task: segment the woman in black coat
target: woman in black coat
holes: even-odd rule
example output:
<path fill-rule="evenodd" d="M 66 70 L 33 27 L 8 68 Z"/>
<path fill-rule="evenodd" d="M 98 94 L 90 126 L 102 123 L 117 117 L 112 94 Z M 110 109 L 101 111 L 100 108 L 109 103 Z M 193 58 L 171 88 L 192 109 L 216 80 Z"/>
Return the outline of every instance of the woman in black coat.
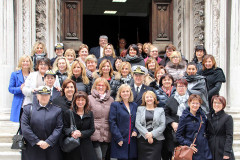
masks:
<path fill-rule="evenodd" d="M 189 97 L 189 95 L 187 91 L 188 83 L 185 79 L 181 79 L 176 81 L 176 92 L 174 96 L 169 99 L 166 103 L 166 106 L 164 110 L 165 111 L 166 121 L 166 128 L 164 132 L 165 140 L 165 145 L 163 149 L 164 153 L 162 153 L 163 155 L 163 160 L 170 160 L 173 154 L 174 148 L 179 144 L 176 139 L 176 133 L 178 126 L 179 122 L 179 118 L 182 114 L 182 113 L 186 108 L 188 106 L 187 102 Z"/>
<path fill-rule="evenodd" d="M 213 160 L 217 160 L 226 159 L 235 160 L 234 155 L 232 147 L 233 141 L 233 121 L 232 116 L 225 113 L 224 109 L 226 105 L 226 102 L 225 98 L 221 96 L 215 95 L 212 99 L 212 104 L 214 112 L 213 113 L 208 115 L 208 126 L 207 130 L 208 136 L 208 140 L 209 146 L 213 155 Z"/>
<path fill-rule="evenodd" d="M 132 67 L 138 65 L 145 66 L 145 62 L 142 56 L 140 55 L 137 45 L 133 44 L 131 44 L 128 48 L 126 57 L 125 58 L 126 61 L 130 63 Z"/>
<path fill-rule="evenodd" d="M 62 113 L 60 108 L 56 106 L 51 103 L 50 98 L 51 91 L 49 87 L 44 86 L 40 86 L 37 90 L 37 97 L 38 101 L 35 101 L 31 104 L 24 106 L 23 113 L 21 119 L 21 130 L 23 136 L 26 141 L 26 149 L 22 151 L 22 160 L 62 160 L 62 153 L 58 141 L 62 131 L 63 126 L 62 119 Z"/>
<path fill-rule="evenodd" d="M 192 62 L 196 63 L 197 69 L 197 73 L 199 73 L 202 69 L 202 63 L 203 59 L 206 54 L 206 51 L 203 45 L 197 45 L 195 48 L 194 56 L 192 60 Z"/>
<path fill-rule="evenodd" d="M 210 105 L 211 103 L 211 99 L 213 95 L 219 95 L 219 92 L 221 88 L 222 83 L 226 82 L 224 73 L 222 69 L 217 67 L 216 64 L 215 58 L 211 55 L 205 55 L 202 63 L 203 65 L 203 69 L 199 74 L 205 77 L 206 77 L 207 81 L 208 93 L 208 100 Z M 210 109 L 212 109 L 211 107 Z"/>
<path fill-rule="evenodd" d="M 66 111 L 63 117 L 64 128 L 63 129 L 65 135 L 67 136 L 71 136 L 74 138 L 80 138 L 80 146 L 79 146 L 70 152 L 66 153 L 65 156 L 65 160 L 96 160 L 96 155 L 90 138 L 91 136 L 94 132 L 95 131 L 93 114 L 90 110 L 89 105 L 88 95 L 84 92 L 80 91 L 75 94 L 71 110 Z M 70 112 L 73 112 L 77 130 L 73 131 L 71 128 L 70 116 Z"/>

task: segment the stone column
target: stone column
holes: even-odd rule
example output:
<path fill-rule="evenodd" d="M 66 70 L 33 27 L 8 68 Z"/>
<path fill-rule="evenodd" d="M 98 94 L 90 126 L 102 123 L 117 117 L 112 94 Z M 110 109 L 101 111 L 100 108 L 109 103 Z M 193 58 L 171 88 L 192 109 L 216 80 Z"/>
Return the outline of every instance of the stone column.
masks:
<path fill-rule="evenodd" d="M 239 54 L 240 46 L 240 16 L 239 18 L 240 12 L 240 2 L 237 0 L 232 0 L 231 13 L 231 21 L 230 40 L 230 64 L 229 62 L 230 71 L 229 78 L 230 84 L 228 88 L 230 96 L 229 97 L 228 101 L 230 104 L 231 109 L 235 110 L 240 110 L 239 100 L 240 90 L 240 85 L 239 81 L 240 77 L 239 70 L 240 72 L 240 52 Z"/>
<path fill-rule="evenodd" d="M 10 110 L 12 99 L 12 95 L 8 92 L 9 81 L 11 74 L 11 73 L 14 69 L 14 9 L 13 0 L 1 0 L 0 3 L 0 34 L 0 45 L 1 51 L 0 66 L 1 70 L 0 79 L 0 89 L 1 93 L 0 100 L 0 112 L 9 112 Z"/>

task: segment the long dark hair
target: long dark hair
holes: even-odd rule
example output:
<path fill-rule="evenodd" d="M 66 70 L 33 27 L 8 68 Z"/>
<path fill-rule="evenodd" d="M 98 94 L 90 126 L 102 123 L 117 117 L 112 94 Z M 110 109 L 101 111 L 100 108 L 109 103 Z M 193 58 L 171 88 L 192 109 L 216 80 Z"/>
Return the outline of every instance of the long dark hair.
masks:
<path fill-rule="evenodd" d="M 84 113 L 88 113 L 90 111 L 89 102 L 88 96 L 87 93 L 86 93 L 82 91 L 78 91 L 80 92 L 76 92 L 74 95 L 74 99 L 73 100 L 71 109 L 76 111 L 77 113 L 78 108 L 76 104 L 76 100 L 81 97 L 85 99 L 86 101 L 86 103 L 84 107 Z"/>
<path fill-rule="evenodd" d="M 197 55 L 196 57 L 196 52 L 200 50 L 203 50 L 204 54 L 203 57 L 203 59 L 206 54 L 207 54 L 204 46 L 202 45 L 197 45 L 195 48 L 193 60 L 192 61 L 196 63 L 198 62 Z"/>

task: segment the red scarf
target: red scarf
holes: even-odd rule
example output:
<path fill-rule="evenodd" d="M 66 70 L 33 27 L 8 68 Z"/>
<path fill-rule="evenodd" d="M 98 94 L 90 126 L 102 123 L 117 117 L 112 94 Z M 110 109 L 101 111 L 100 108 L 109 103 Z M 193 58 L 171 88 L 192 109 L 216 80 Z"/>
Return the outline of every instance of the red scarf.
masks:
<path fill-rule="evenodd" d="M 162 86 L 163 91 L 167 94 L 168 97 L 170 97 L 173 86 L 170 86 L 172 87 L 168 90 Z"/>

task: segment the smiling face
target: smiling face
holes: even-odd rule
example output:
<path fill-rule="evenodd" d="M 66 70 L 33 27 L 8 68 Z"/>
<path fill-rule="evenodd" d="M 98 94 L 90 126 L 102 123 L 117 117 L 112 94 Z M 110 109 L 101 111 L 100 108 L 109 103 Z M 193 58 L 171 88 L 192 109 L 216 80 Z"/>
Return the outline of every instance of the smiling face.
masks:
<path fill-rule="evenodd" d="M 202 59 L 204 55 L 204 51 L 202 50 L 197 50 L 196 52 L 196 56 L 198 59 Z"/>
<path fill-rule="evenodd" d="M 166 50 L 166 54 L 169 59 L 172 53 L 173 53 L 173 49 L 171 48 L 167 48 Z"/>
<path fill-rule="evenodd" d="M 155 71 L 156 67 L 156 65 L 154 61 L 150 61 L 152 62 L 148 63 L 148 69 L 154 71 Z"/>
<path fill-rule="evenodd" d="M 70 84 L 69 82 L 64 90 L 64 94 L 65 92 L 66 97 L 73 97 L 74 93 L 75 93 L 75 89 L 73 83 L 70 82 Z"/>
<path fill-rule="evenodd" d="M 57 64 L 59 71 L 63 73 L 64 72 L 67 70 L 67 64 L 65 60 L 66 59 L 59 59 Z"/>
<path fill-rule="evenodd" d="M 107 45 L 104 51 L 105 56 L 112 56 L 112 54 L 113 54 L 111 45 Z"/>
<path fill-rule="evenodd" d="M 196 75 L 197 71 L 197 70 L 196 66 L 192 65 L 188 65 L 187 70 L 186 71 L 189 76 L 194 75 Z"/>
<path fill-rule="evenodd" d="M 149 93 L 146 93 L 145 98 L 146 105 L 154 105 L 154 101 L 155 101 L 154 97 Z"/>
<path fill-rule="evenodd" d="M 165 74 L 165 70 L 163 69 L 162 69 L 158 71 L 156 75 L 158 81 L 159 81 L 163 74 L 164 75 Z"/>
<path fill-rule="evenodd" d="M 129 56 L 134 57 L 137 53 L 137 51 L 131 47 L 130 46 L 129 52 Z"/>
<path fill-rule="evenodd" d="M 223 109 L 223 105 L 219 100 L 215 98 L 213 101 L 213 108 L 215 112 L 216 113 L 222 110 Z"/>
<path fill-rule="evenodd" d="M 76 99 L 76 102 L 75 102 L 78 109 L 84 109 L 84 107 L 86 104 L 86 99 L 82 97 L 80 97 Z"/>
<path fill-rule="evenodd" d="M 208 58 L 205 63 L 205 68 L 210 69 L 213 67 L 213 63 L 211 59 L 212 58 Z"/>
<path fill-rule="evenodd" d="M 101 82 L 97 83 L 96 87 L 96 91 L 97 90 L 99 94 L 104 94 L 106 92 L 107 88 L 107 87 L 104 82 L 99 81 Z"/>
<path fill-rule="evenodd" d="M 76 63 L 76 64 L 73 69 L 73 76 L 74 74 L 76 78 L 77 77 L 80 76 L 82 71 L 81 67 L 79 63 Z"/>
<path fill-rule="evenodd" d="M 71 65 L 71 63 L 72 63 L 74 59 L 74 55 L 73 54 L 69 54 L 67 55 L 66 56 L 66 57 Z"/>
<path fill-rule="evenodd" d="M 43 45 L 41 44 L 39 44 L 36 49 L 36 54 L 42 54 L 43 52 Z"/>
<path fill-rule="evenodd" d="M 143 84 L 144 79 L 145 75 L 143 74 L 135 74 L 133 76 L 134 82 L 137 86 L 141 86 L 139 85 Z"/>
<path fill-rule="evenodd" d="M 103 65 L 102 69 L 102 73 L 105 74 L 109 74 L 111 69 L 110 66 L 109 62 L 107 62 Z"/>
<path fill-rule="evenodd" d="M 142 45 L 138 45 L 139 53 L 142 54 L 143 48 L 143 46 Z"/>
<path fill-rule="evenodd" d="M 30 63 L 31 65 L 29 58 L 25 58 L 22 62 L 21 66 L 23 70 L 24 69 L 30 69 Z"/>
<path fill-rule="evenodd" d="M 180 63 L 180 57 L 176 56 L 175 56 L 171 58 L 172 63 L 176 65 Z"/>
<path fill-rule="evenodd" d="M 64 50 L 62 49 L 56 49 L 55 52 L 58 57 L 59 57 L 63 56 Z"/>
<path fill-rule="evenodd" d="M 157 48 L 153 48 L 150 52 L 150 56 L 156 59 L 158 56 L 158 49 Z"/>
<path fill-rule="evenodd" d="M 79 56 L 84 62 L 85 60 L 85 59 L 88 55 L 89 54 L 87 48 L 82 48 L 79 52 Z"/>
<path fill-rule="evenodd" d="M 194 99 L 189 103 L 188 104 L 190 108 L 190 112 L 196 114 L 196 113 L 201 105 L 198 99 L 194 98 L 196 99 Z"/>
<path fill-rule="evenodd" d="M 128 101 L 131 95 L 131 93 L 130 88 L 123 88 L 120 93 L 120 97 L 124 100 L 122 101 L 127 100 Z"/>
<path fill-rule="evenodd" d="M 117 59 L 115 62 L 115 67 L 117 70 L 118 72 L 120 65 L 121 67 L 122 60 L 121 59 Z"/>
<path fill-rule="evenodd" d="M 108 40 L 104 38 L 100 38 L 99 41 L 99 45 L 103 48 L 107 45 L 108 41 Z"/>
<path fill-rule="evenodd" d="M 96 70 L 97 64 L 94 60 L 88 60 L 86 63 L 86 65 L 87 69 L 91 71 L 92 72 L 94 72 Z"/>
<path fill-rule="evenodd" d="M 38 69 L 41 74 L 45 74 L 45 72 L 49 69 L 48 65 L 44 62 L 41 62 L 38 67 Z"/>
<path fill-rule="evenodd" d="M 130 69 L 129 69 L 128 65 L 125 65 L 122 67 L 121 74 L 124 78 L 125 77 L 130 73 Z"/>
<path fill-rule="evenodd" d="M 47 75 L 44 79 L 45 84 L 50 88 L 52 88 L 54 84 L 56 79 L 55 78 L 53 75 Z"/>
<path fill-rule="evenodd" d="M 176 89 L 179 95 L 181 96 L 185 95 L 185 94 L 187 90 L 187 88 L 184 84 L 178 83 Z"/>
<path fill-rule="evenodd" d="M 163 87 L 167 89 L 171 87 L 173 82 L 171 78 L 167 76 L 162 80 L 162 83 Z"/>

